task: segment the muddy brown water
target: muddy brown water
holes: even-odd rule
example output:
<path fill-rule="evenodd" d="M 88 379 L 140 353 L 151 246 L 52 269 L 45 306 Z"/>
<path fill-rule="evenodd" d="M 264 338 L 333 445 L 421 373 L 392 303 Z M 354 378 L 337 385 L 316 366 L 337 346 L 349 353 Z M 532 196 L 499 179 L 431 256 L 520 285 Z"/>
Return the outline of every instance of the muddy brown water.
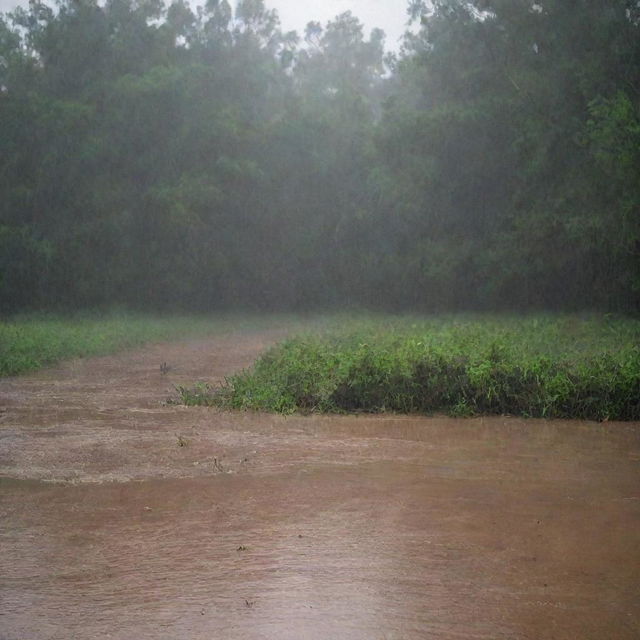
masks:
<path fill-rule="evenodd" d="M 556 422 L 502 418 L 464 420 L 404 417 L 282 417 L 163 405 L 175 385 L 200 380 L 213 382 L 246 365 L 282 331 L 232 333 L 205 341 L 149 347 L 117 356 L 76 361 L 28 377 L 0 380 L 0 640 L 113 638 L 118 639 L 433 639 L 635 639 L 640 638 L 640 424 Z M 164 376 L 159 369 L 165 360 L 173 368 Z"/>

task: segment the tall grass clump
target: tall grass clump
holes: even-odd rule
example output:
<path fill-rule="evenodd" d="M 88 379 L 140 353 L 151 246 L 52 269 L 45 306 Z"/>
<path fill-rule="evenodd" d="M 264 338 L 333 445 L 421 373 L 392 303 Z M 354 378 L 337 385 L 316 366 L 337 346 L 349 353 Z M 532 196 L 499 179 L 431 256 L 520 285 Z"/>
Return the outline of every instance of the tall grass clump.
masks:
<path fill-rule="evenodd" d="M 222 404 L 231 408 L 285 412 L 393 412 L 429 414 L 440 411 L 452 415 L 506 414 L 534 417 L 627 420 L 640 420 L 640 321 L 612 317 L 540 316 L 532 317 L 469 317 L 389 319 L 350 321 L 321 334 L 296 336 L 267 351 L 252 368 L 229 378 L 221 390 L 183 390 L 183 400 L 190 404 Z"/>

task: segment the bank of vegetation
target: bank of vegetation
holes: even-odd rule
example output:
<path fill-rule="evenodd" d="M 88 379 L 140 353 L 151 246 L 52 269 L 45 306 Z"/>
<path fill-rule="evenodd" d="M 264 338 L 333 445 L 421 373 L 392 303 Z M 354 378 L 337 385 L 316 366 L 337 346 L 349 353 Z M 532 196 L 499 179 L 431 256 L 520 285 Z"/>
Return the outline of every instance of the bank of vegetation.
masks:
<path fill-rule="evenodd" d="M 537 309 L 637 311 L 640 305 L 640 9 L 636 0 L 413 0 L 397 6 L 414 24 L 399 53 L 387 53 L 382 30 L 366 33 L 356 16 L 346 13 L 323 25 L 311 21 L 302 34 L 282 32 L 276 13 L 259 0 L 207 0 L 199 9 L 184 0 L 58 0 L 55 4 L 32 0 L 27 7 L 0 16 L 0 313 L 119 306 L 137 310 L 313 309 L 359 307 L 422 311 Z"/>
<path fill-rule="evenodd" d="M 114 314 L 103 316 L 85 314 L 70 317 L 24 316 L 0 321 L 0 376 L 17 375 L 52 365 L 64 359 L 108 354 L 147 343 L 190 338 L 224 331 L 238 325 L 238 319 L 189 316 L 154 317 L 146 315 Z"/>
<path fill-rule="evenodd" d="M 544 316 L 522 317 L 509 316 L 372 319 L 338 323 L 332 330 L 292 338 L 266 352 L 251 369 L 230 377 L 222 388 L 212 389 L 205 385 L 180 389 L 183 403 L 280 412 L 360 412 L 445 413 L 456 416 L 500 414 L 548 418 L 577 418 L 599 420 L 640 420 L 640 321 L 612 317 Z"/>

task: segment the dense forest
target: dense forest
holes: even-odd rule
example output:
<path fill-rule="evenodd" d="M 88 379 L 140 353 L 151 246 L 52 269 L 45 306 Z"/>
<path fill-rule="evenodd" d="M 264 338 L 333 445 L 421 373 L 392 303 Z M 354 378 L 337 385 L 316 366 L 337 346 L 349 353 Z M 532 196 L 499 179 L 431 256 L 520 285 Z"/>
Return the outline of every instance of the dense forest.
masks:
<path fill-rule="evenodd" d="M 382 29 L 367 35 L 357 17 L 346 12 L 325 25 L 311 21 L 303 34 L 282 32 L 277 15 L 260 0 L 241 0 L 233 10 L 226 0 L 211 0 L 196 9 L 183 0 L 164 6 L 161 0 L 60 0 L 55 7 L 33 0 L 28 7 L 0 16 L 0 310 L 5 313 L 36 309 L 58 310 L 118 306 L 137 309 L 309 309 L 350 306 L 424 310 L 542 309 L 636 311 L 640 308 L 640 3 L 636 0 L 413 0 L 406 9 L 411 28 L 399 53 L 386 53 Z"/>

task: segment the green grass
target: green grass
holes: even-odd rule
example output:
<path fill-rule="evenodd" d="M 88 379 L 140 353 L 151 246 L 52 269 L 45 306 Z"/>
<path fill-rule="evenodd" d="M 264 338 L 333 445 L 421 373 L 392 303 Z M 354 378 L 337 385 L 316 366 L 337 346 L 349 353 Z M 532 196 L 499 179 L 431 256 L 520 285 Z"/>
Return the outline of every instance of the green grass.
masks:
<path fill-rule="evenodd" d="M 0 321 L 0 376 L 16 375 L 48 366 L 65 359 L 107 354 L 153 342 L 160 342 L 206 335 L 244 325 L 259 324 L 259 319 L 228 317 L 184 316 L 173 316 L 163 317 L 126 314 L 99 316 L 86 314 L 69 317 L 54 317 L 26 316 Z"/>
<path fill-rule="evenodd" d="M 414 317 L 339 319 L 324 331 L 293 337 L 268 351 L 248 370 L 229 378 L 222 389 L 211 389 L 204 385 L 180 390 L 185 404 L 218 404 L 232 408 L 283 412 L 358 412 L 447 413 L 451 415 L 509 414 L 529 417 L 640 420 L 640 320 L 602 316 L 541 316 Z"/>

